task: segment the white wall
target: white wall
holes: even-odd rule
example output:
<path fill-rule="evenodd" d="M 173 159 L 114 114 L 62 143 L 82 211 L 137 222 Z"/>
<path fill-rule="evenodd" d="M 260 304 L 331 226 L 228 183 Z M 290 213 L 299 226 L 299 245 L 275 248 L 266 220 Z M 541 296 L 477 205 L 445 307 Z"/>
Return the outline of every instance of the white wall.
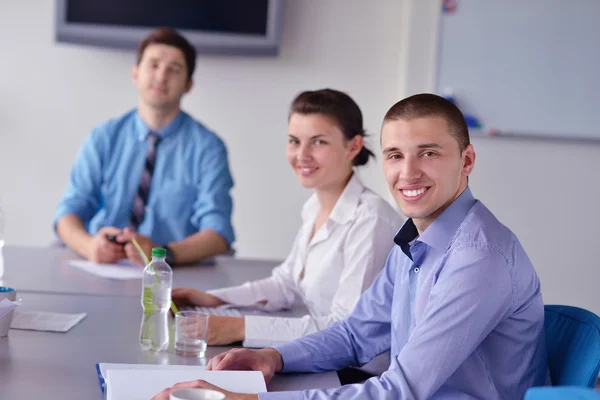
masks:
<path fill-rule="evenodd" d="M 309 193 L 300 188 L 284 159 L 287 105 L 297 91 L 327 86 L 347 91 L 361 104 L 369 130 L 376 133 L 385 110 L 402 96 L 435 89 L 439 3 L 435 0 L 286 0 L 282 54 L 277 58 L 199 57 L 196 89 L 185 99 L 185 108 L 218 132 L 229 145 L 232 169 L 236 180 L 234 221 L 238 236 L 239 256 L 281 258 L 286 254 L 299 223 L 299 208 Z M 0 1 L 0 193 L 7 216 L 7 241 L 11 244 L 45 245 L 52 240 L 50 223 L 77 147 L 92 126 L 133 106 L 137 97 L 128 77 L 134 54 L 53 43 L 53 2 L 44 0 Z M 541 277 L 545 301 L 578 305 L 600 313 L 600 299 L 597 288 L 600 281 L 600 247 L 596 243 L 600 237 L 600 188 L 596 174 L 600 169 L 599 146 L 516 140 L 473 139 L 478 157 L 471 183 L 473 191 L 519 236 Z M 378 161 L 363 172 L 364 180 L 382 195 L 388 196 Z M 370 146 L 378 151 L 376 135 Z"/>
<path fill-rule="evenodd" d="M 293 97 L 301 90 L 330 87 L 346 91 L 362 106 L 368 130 L 377 133 L 384 113 L 398 97 L 400 82 L 400 26 L 398 22 L 403 2 L 395 0 L 368 2 L 361 0 L 289 0 L 285 2 L 283 40 L 278 58 L 199 57 L 195 88 L 185 99 L 184 108 L 219 133 L 228 145 L 231 165 L 236 183 L 234 221 L 238 238 L 236 246 L 240 257 L 284 258 L 300 224 L 299 210 L 309 193 L 302 189 L 285 160 L 288 106 Z M 53 240 L 51 225 L 54 209 L 65 187 L 70 167 L 78 147 L 91 128 L 100 121 L 121 114 L 135 105 L 136 93 L 130 81 L 130 70 L 135 53 L 55 43 L 53 37 L 54 0 L 24 0 L 15 2 L 0 2 L 0 196 L 4 201 L 7 223 L 7 243 L 12 244 L 45 245 Z M 362 175 L 366 183 L 383 194 L 387 193 L 378 161 L 367 168 Z M 378 151 L 378 141 L 375 135 L 369 144 Z"/>
<path fill-rule="evenodd" d="M 516 233 L 526 250 L 540 276 L 545 302 L 578 305 L 600 314 L 600 244 L 600 182 L 597 175 L 600 170 L 600 145 L 586 145 L 570 142 L 555 142 L 497 138 L 473 138 L 473 142 L 477 155 L 476 164 L 470 183 L 472 190 L 496 215 L 501 221 Z M 408 59 L 403 96 L 435 89 L 438 37 L 437 29 L 441 8 L 436 0 L 409 0 L 407 5 L 410 37 L 408 47 L 403 59 Z"/>

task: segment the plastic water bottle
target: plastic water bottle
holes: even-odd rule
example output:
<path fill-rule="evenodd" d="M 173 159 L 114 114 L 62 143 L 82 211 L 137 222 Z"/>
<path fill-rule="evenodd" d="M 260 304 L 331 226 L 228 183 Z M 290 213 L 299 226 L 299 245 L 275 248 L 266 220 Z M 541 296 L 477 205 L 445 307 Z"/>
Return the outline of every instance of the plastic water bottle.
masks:
<path fill-rule="evenodd" d="M 165 262 L 166 252 L 164 248 L 154 248 L 152 251 L 152 261 L 143 269 L 143 284 L 141 300 L 143 311 L 143 315 L 140 330 L 140 343 L 142 350 L 158 352 L 168 350 L 169 342 L 168 315 L 171 302 L 172 278 L 172 268 Z"/>
<path fill-rule="evenodd" d="M 4 266 L 3 249 L 5 241 L 4 222 L 4 215 L 1 202 L 0 203 L 0 278 L 1 280 L 4 274 Z"/>

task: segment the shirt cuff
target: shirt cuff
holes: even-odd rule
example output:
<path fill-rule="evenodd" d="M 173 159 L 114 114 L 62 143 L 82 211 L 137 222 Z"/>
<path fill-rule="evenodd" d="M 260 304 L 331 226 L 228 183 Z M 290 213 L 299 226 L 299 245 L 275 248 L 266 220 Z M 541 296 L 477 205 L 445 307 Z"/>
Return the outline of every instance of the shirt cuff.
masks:
<path fill-rule="evenodd" d="M 87 222 L 83 216 L 81 215 L 85 215 L 84 211 L 81 207 L 77 207 L 73 205 L 68 206 L 61 203 L 57 208 L 56 212 L 54 216 L 53 223 L 52 225 L 55 233 L 57 233 L 57 225 L 60 219 L 66 215 L 72 214 L 77 216 L 83 223 L 87 231 Z"/>
<path fill-rule="evenodd" d="M 281 392 L 269 392 L 259 393 L 258 396 L 259 400 L 303 400 L 304 398 L 303 392 L 299 391 L 292 392 L 286 391 Z"/>
<path fill-rule="evenodd" d="M 295 341 L 288 342 L 273 346 L 272 347 L 280 353 L 283 363 L 282 373 L 293 372 L 300 370 L 302 371 L 309 370 L 309 366 L 311 363 L 312 357 L 311 353 L 307 350 L 307 346 L 302 345 L 299 341 L 295 340 Z"/>
<path fill-rule="evenodd" d="M 208 229 L 212 230 L 222 236 L 227 243 L 230 248 L 235 240 L 235 236 L 233 228 L 230 221 L 224 217 L 215 215 L 204 215 L 199 224 L 195 224 L 198 226 L 198 230 L 201 231 Z"/>
<path fill-rule="evenodd" d="M 243 342 L 243 347 L 260 348 L 269 347 L 283 342 L 283 340 L 278 340 L 274 337 L 278 334 L 269 322 L 272 322 L 272 317 L 245 315 L 245 338 Z"/>
<path fill-rule="evenodd" d="M 253 298 L 251 289 L 245 284 L 239 286 L 224 288 L 206 291 L 210 294 L 218 298 L 226 303 L 237 306 L 250 306 L 255 304 L 258 302 Z"/>

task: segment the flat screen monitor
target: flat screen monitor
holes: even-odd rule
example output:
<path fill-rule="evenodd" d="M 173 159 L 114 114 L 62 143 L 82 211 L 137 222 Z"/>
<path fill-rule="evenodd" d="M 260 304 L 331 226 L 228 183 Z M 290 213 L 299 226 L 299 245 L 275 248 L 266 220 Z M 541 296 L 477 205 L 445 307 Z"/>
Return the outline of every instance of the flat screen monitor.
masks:
<path fill-rule="evenodd" d="M 277 55 L 281 37 L 282 0 L 78 0 L 56 0 L 56 41 L 61 42 L 127 49 L 136 49 L 140 42 L 155 28 L 165 26 L 179 30 L 201 54 L 250 55 Z"/>

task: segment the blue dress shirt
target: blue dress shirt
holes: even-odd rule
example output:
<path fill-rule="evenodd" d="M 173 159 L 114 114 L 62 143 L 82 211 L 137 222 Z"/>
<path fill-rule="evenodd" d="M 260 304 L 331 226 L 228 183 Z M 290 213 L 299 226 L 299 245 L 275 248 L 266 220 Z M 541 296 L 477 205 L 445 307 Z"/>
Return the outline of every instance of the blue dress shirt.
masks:
<path fill-rule="evenodd" d="M 419 237 L 412 220 L 408 220 L 395 237 L 395 243 L 384 268 L 372 286 L 362 295 L 356 308 L 350 316 L 328 329 L 276 347 L 285 362 L 283 372 L 315 372 L 340 369 L 349 365 L 361 365 L 387 350 L 391 350 L 391 363 L 389 369 L 379 377 L 374 377 L 361 384 L 343 386 L 339 388 L 286 393 L 261 393 L 260 399 L 463 399 L 522 399 L 527 387 L 549 384 L 544 334 L 544 312 L 538 277 L 524 250 L 515 235 L 498 221 L 484 205 L 474 199 L 468 187 Z"/>
<path fill-rule="evenodd" d="M 155 164 L 144 218 L 138 229 L 138 233 L 150 237 L 155 244 L 163 244 L 181 240 L 204 229 L 210 229 L 218 233 L 230 244 L 234 241 L 234 232 L 231 224 L 232 204 L 230 193 L 233 183 L 228 164 L 227 150 L 221 139 L 187 114 L 181 111 L 174 120 L 156 132 L 162 138 L 157 146 Z M 57 208 L 54 226 L 63 215 L 75 214 L 84 222 L 90 234 L 94 234 L 103 226 L 127 227 L 146 158 L 148 143 L 147 137 L 150 130 L 135 109 L 125 115 L 102 124 L 95 128 L 82 145 L 72 168 L 67 189 Z"/>

